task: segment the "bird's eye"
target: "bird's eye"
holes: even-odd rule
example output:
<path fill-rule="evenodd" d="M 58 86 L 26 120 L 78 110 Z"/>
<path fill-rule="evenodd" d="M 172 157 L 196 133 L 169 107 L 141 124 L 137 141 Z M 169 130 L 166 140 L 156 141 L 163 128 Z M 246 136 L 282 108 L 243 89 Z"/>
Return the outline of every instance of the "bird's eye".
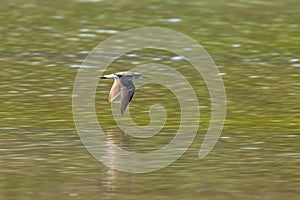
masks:
<path fill-rule="evenodd" d="M 119 78 L 123 76 L 119 74 L 114 74 L 119 77 Z"/>

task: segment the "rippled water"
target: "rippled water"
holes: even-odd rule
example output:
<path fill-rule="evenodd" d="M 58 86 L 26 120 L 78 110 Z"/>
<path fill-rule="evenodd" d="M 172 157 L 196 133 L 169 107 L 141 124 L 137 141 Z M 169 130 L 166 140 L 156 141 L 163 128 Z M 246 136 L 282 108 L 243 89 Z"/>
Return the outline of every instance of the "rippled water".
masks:
<path fill-rule="evenodd" d="M 299 135 L 300 131 L 299 81 L 300 71 L 299 44 L 299 4 L 296 0 L 284 1 L 233 1 L 229 2 L 199 1 L 160 1 L 134 2 L 129 0 L 117 2 L 102 0 L 34 1 L 4 0 L 0 9 L 0 24 L 1 36 L 0 51 L 1 113 L 0 126 L 0 199 L 195 199 L 298 199 L 300 183 L 299 165 L 300 161 Z M 210 120 L 210 98 L 204 81 L 190 70 L 190 64 L 179 56 L 167 52 L 154 50 L 137 50 L 121 57 L 114 62 L 107 72 L 124 71 L 124 67 L 130 67 L 151 62 L 159 63 L 171 66 L 183 73 L 197 91 L 201 112 L 200 126 L 194 143 L 182 157 L 167 167 L 154 172 L 142 174 L 131 174 L 109 169 L 90 155 L 81 142 L 75 128 L 72 112 L 72 96 L 73 84 L 78 70 L 82 62 L 91 50 L 103 40 L 122 31 L 144 26 L 153 26 L 170 28 L 187 34 L 201 44 L 215 60 L 226 87 L 227 99 L 227 117 L 222 135 L 212 152 L 205 159 L 198 159 L 198 153 Z M 148 110 L 153 103 L 161 103 L 172 115 L 167 122 L 164 132 L 148 140 L 144 140 L 123 134 L 113 122 L 110 105 L 106 100 L 112 82 L 99 83 L 96 95 L 96 111 L 102 125 L 111 141 L 129 151 L 146 152 L 160 148 L 171 140 L 178 126 L 179 112 L 175 96 L 170 91 L 156 85 L 149 85 L 145 94 L 138 90 L 129 109 L 136 123 L 142 125 L 149 123 Z"/>

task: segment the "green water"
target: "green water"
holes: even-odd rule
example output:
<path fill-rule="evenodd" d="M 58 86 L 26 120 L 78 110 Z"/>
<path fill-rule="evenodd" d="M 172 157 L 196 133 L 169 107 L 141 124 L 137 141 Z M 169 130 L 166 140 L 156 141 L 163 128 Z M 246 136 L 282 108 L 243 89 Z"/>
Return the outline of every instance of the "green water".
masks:
<path fill-rule="evenodd" d="M 2 0 L 0 8 L 0 86 L 1 90 L 0 125 L 0 199 L 167 199 L 298 199 L 300 194 L 300 148 L 299 144 L 300 126 L 300 105 L 299 14 L 300 4 L 297 0 L 279 1 L 195 1 L 136 1 L 126 0 L 117 2 L 104 0 L 100 1 L 70 0 L 64 1 Z M 80 64 L 92 49 L 102 41 L 118 32 L 149 26 L 169 28 L 183 33 L 193 38 L 203 46 L 213 58 L 222 75 L 227 94 L 227 114 L 224 128 L 221 137 L 211 153 L 204 159 L 198 159 L 198 153 L 204 135 L 208 127 L 210 116 L 210 104 L 209 95 L 203 80 L 194 79 L 189 65 L 184 61 L 172 61 L 168 53 L 159 51 L 131 52 L 141 56 L 135 57 L 120 57 L 109 71 L 122 71 L 124 64 L 128 66 L 146 63 L 150 59 L 162 57 L 158 62 L 180 69 L 196 89 L 203 92 L 197 94 L 202 106 L 200 124 L 197 136 L 194 142 L 182 157 L 167 167 L 150 173 L 140 174 L 132 174 L 111 170 L 90 155 L 81 142 L 74 125 L 72 110 L 72 96 L 73 84 Z M 149 151 L 160 148 L 173 137 L 172 133 L 178 126 L 179 115 L 175 96 L 162 87 L 152 85 L 146 94 L 137 91 L 130 108 L 134 120 L 141 125 L 149 123 L 147 111 L 154 101 L 165 105 L 168 111 L 173 114 L 166 124 L 166 133 L 145 141 L 123 135 L 112 121 L 109 104 L 106 99 L 111 85 L 110 80 L 99 87 L 96 96 L 96 111 L 99 116 L 107 116 L 99 120 L 111 139 L 129 151 Z M 164 95 L 169 98 L 155 98 L 152 94 Z"/>

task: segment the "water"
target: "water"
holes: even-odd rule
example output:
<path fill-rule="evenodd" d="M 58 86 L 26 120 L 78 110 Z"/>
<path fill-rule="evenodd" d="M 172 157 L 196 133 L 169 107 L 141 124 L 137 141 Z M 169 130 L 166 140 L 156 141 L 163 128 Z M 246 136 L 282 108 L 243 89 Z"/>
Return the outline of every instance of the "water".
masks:
<path fill-rule="evenodd" d="M 299 78 L 300 74 L 299 61 L 299 4 L 296 0 L 284 1 L 247 1 L 215 2 L 209 1 L 169 2 L 161 1 L 135 2 L 128 0 L 119 2 L 70 0 L 66 1 L 34 1 L 4 0 L 1 7 L 0 22 L 1 37 L 0 50 L 1 112 L 0 125 L 0 199 L 184 199 L 298 199 L 300 183 L 300 153 L 299 140 L 300 134 Z M 123 71 L 124 66 L 136 66 L 150 61 L 169 65 L 184 73 L 197 91 L 201 112 L 200 128 L 192 145 L 182 157 L 167 167 L 154 172 L 142 174 L 131 174 L 110 169 L 92 157 L 84 147 L 75 129 L 72 112 L 72 90 L 77 71 L 82 61 L 96 45 L 110 36 L 129 29 L 146 26 L 154 26 L 170 28 L 185 33 L 199 42 L 215 60 L 226 87 L 228 109 L 225 125 L 222 135 L 212 152 L 204 159 L 198 159 L 198 153 L 210 120 L 210 104 L 208 91 L 202 79 L 194 79 L 194 71 L 190 72 L 190 65 L 179 56 L 162 51 L 148 50 L 131 52 L 115 61 L 108 72 Z M 178 126 L 179 113 L 175 96 L 162 87 L 149 84 L 147 92 L 143 94 L 138 90 L 130 106 L 135 122 L 141 125 L 149 123 L 148 109 L 155 103 L 160 103 L 175 115 L 167 121 L 164 133 L 146 140 L 131 137 L 120 132 L 113 121 L 107 97 L 112 82 L 99 84 L 96 96 L 96 110 L 98 117 L 105 116 L 101 123 L 114 143 L 130 151 L 147 152 L 160 148 L 172 139 L 174 131 Z"/>

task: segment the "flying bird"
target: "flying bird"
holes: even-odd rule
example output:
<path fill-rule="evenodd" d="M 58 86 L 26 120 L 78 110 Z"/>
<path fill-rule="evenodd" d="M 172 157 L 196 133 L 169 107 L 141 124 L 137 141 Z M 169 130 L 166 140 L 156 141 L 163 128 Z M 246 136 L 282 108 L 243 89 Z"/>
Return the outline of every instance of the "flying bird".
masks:
<path fill-rule="evenodd" d="M 136 73 L 128 71 L 125 72 L 120 72 L 108 75 L 100 76 L 98 76 L 98 78 L 105 79 L 114 79 L 114 82 L 111 89 L 109 94 L 108 101 L 111 102 L 121 93 L 121 104 L 120 111 L 123 116 L 127 108 L 133 97 L 136 88 L 133 82 L 133 80 L 141 78 L 146 78 L 140 73 Z"/>

